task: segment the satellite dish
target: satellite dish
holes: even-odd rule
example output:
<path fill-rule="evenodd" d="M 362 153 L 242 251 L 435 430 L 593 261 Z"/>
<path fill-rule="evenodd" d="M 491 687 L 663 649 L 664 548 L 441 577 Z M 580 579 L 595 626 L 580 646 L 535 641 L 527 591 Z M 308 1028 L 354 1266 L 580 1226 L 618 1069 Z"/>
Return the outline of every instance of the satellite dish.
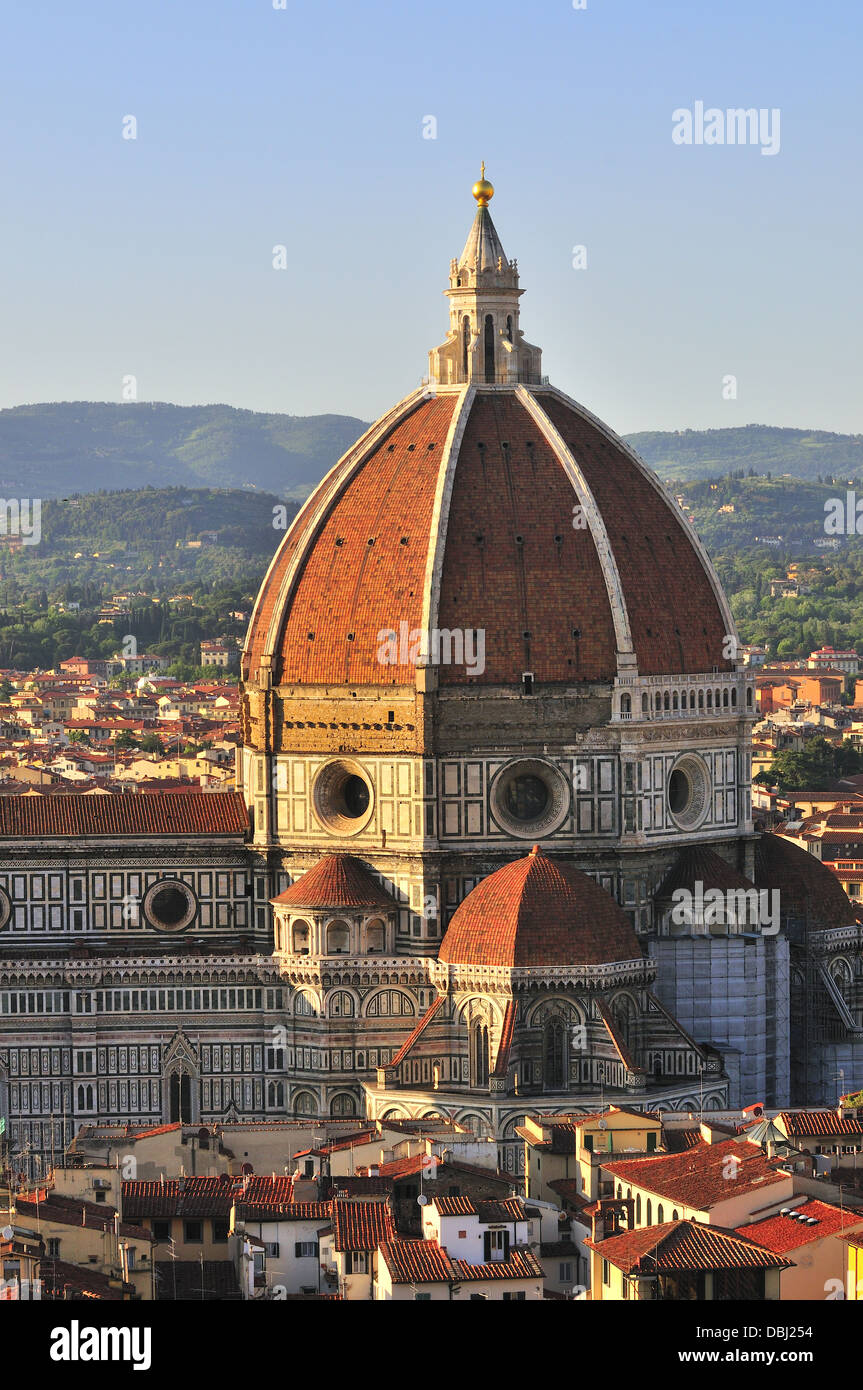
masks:
<path fill-rule="evenodd" d="M 429 1199 L 426 1194 L 422 1194 L 417 1197 L 417 1203 L 422 1207 L 429 1203 Z"/>
<path fill-rule="evenodd" d="M 607 1121 L 604 1119 L 599 1119 L 598 1126 L 601 1130 L 605 1130 L 607 1127 Z"/>
<path fill-rule="evenodd" d="M 12 1240 L 14 1233 L 14 1229 L 8 1225 L 0 1230 L 0 1236 L 4 1240 Z"/>

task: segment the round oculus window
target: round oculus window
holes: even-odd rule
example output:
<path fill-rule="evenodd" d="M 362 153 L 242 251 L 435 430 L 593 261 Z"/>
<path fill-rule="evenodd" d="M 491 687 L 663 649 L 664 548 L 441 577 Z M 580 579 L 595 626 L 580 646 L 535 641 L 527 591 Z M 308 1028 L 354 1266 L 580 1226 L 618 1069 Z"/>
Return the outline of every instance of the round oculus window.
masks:
<path fill-rule="evenodd" d="M 197 900 L 189 887 L 180 880 L 167 879 L 156 882 L 146 893 L 143 904 L 144 915 L 149 924 L 157 930 L 169 933 L 183 932 L 193 920 L 197 912 Z"/>
<path fill-rule="evenodd" d="M 701 824 L 707 814 L 711 790 L 710 776 L 706 765 L 701 758 L 693 754 L 686 754 L 672 767 L 667 786 L 667 798 L 670 815 L 675 824 L 681 829 L 690 830 Z"/>
<path fill-rule="evenodd" d="M 314 782 L 313 803 L 316 817 L 327 830 L 336 835 L 351 835 L 359 833 L 370 822 L 374 808 L 374 795 L 372 783 L 360 765 L 350 760 L 338 760 L 326 764 L 319 772 Z"/>
<path fill-rule="evenodd" d="M 517 775 L 506 784 L 504 796 L 505 809 L 508 815 L 521 823 L 531 823 L 541 819 L 547 808 L 550 796 L 546 783 L 539 777 L 529 774 Z"/>
<path fill-rule="evenodd" d="M 524 759 L 508 764 L 497 773 L 492 783 L 490 799 L 492 816 L 500 829 L 518 838 L 532 838 L 553 833 L 562 825 L 570 811 L 571 799 L 569 784 L 558 768 L 552 764 L 536 759 Z"/>

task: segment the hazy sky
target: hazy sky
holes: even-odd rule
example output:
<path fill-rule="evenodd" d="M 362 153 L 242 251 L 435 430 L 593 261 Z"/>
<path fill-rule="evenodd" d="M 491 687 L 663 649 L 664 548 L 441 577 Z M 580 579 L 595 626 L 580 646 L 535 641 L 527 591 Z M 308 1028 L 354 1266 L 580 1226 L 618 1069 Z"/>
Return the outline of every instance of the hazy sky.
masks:
<path fill-rule="evenodd" d="M 860 68 L 863 9 L 859 0 L 589 0 L 577 11 L 570 0 L 436 0 L 436 4 L 274 0 L 5 1 L 0 45 L 0 174 L 2 178 L 0 406 L 47 400 L 121 400 L 124 376 L 136 377 L 139 399 L 232 405 L 297 414 L 336 412 L 373 418 L 416 385 L 448 323 L 444 289 L 450 257 L 460 252 L 474 211 L 470 190 L 482 157 L 497 191 L 491 210 L 508 255 L 520 261 L 524 333 L 544 349 L 544 371 L 619 431 L 766 423 L 863 432 L 860 374 L 861 254 Z M 752 107 L 780 113 L 778 154 L 754 145 L 674 144 L 671 113 L 700 101 L 708 108 Z M 287 270 L 273 269 L 273 247 L 287 247 Z M 587 247 L 587 269 L 573 269 L 573 246 Z M 737 377 L 737 400 L 723 399 L 723 377 Z M 122 138 L 127 115 L 137 120 L 137 139 Z M 422 138 L 429 115 L 437 122 L 436 139 Z"/>

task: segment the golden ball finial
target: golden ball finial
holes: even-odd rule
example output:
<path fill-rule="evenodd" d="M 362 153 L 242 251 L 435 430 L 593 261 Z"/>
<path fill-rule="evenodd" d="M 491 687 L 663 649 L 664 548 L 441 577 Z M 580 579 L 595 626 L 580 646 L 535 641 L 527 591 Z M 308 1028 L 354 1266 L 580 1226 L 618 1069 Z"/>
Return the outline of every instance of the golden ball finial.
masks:
<path fill-rule="evenodd" d="M 483 160 L 481 164 L 481 175 L 480 180 L 473 185 L 472 194 L 476 201 L 479 207 L 486 207 L 494 195 L 494 188 L 492 184 L 485 179 L 485 164 Z"/>

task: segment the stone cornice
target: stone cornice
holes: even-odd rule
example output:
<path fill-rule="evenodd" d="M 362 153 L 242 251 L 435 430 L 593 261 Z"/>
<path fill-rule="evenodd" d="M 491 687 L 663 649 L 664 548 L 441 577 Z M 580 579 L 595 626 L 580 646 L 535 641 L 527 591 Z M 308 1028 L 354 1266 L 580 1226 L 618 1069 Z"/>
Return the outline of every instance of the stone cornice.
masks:
<path fill-rule="evenodd" d="M 457 992 L 473 989 L 492 994 L 509 995 L 518 992 L 563 988 L 568 989 L 576 988 L 599 992 L 627 984 L 643 985 L 652 981 L 656 974 L 656 965 L 651 959 L 641 958 L 635 960 L 596 965 L 573 965 L 526 967 L 446 964 L 437 960 L 431 963 L 431 982 L 441 991 L 453 990 Z"/>

